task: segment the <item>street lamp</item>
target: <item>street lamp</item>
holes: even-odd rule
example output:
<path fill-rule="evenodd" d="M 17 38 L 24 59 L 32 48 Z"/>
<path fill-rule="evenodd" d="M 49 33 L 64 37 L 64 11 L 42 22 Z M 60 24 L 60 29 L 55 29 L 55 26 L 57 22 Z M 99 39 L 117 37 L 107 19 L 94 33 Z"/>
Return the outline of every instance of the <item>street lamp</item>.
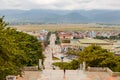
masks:
<path fill-rule="evenodd" d="M 61 62 L 63 63 L 64 56 L 61 56 Z"/>
<path fill-rule="evenodd" d="M 52 60 L 53 58 L 53 47 L 52 49 Z"/>
<path fill-rule="evenodd" d="M 61 57 L 62 69 L 63 67 L 63 62 L 64 56 L 61 56 Z"/>
<path fill-rule="evenodd" d="M 66 70 L 63 66 L 63 62 L 64 56 L 61 56 L 62 67 L 64 72 L 64 79 L 65 77 Z"/>

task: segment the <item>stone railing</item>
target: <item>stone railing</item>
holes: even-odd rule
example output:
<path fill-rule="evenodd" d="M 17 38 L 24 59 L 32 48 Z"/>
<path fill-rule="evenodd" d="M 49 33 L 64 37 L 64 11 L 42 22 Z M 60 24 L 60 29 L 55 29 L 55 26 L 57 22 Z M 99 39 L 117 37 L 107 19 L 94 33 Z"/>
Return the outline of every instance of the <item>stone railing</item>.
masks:
<path fill-rule="evenodd" d="M 120 76 L 120 72 L 113 72 L 112 70 L 107 67 L 88 67 L 87 70 L 91 72 L 106 72 L 110 75 L 115 77 L 116 76 Z"/>
<path fill-rule="evenodd" d="M 107 70 L 107 68 L 106 67 L 102 68 L 104 67 L 88 67 L 88 69 L 86 70 L 93 72 L 106 72 Z"/>
<path fill-rule="evenodd" d="M 6 76 L 6 80 L 16 80 L 16 76 L 12 75 L 8 75 L 10 76 Z"/>
<path fill-rule="evenodd" d="M 111 69 L 107 68 L 107 72 L 112 76 L 120 76 L 120 72 L 113 72 Z"/>
<path fill-rule="evenodd" d="M 28 67 L 24 67 L 23 70 L 26 71 L 37 71 L 38 70 L 38 66 L 30 66 Z"/>

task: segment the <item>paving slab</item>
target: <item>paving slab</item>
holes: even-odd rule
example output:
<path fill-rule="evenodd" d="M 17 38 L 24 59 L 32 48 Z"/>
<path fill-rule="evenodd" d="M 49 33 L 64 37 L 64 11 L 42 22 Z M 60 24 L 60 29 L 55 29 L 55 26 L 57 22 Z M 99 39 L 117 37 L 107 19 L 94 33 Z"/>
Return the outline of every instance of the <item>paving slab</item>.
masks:
<path fill-rule="evenodd" d="M 42 72 L 38 71 L 25 71 L 23 78 L 23 80 L 120 80 L 120 78 L 118 77 L 111 77 L 108 73 L 104 72 L 86 72 L 79 70 L 66 70 L 66 71 L 65 75 L 63 70 L 43 70 Z"/>

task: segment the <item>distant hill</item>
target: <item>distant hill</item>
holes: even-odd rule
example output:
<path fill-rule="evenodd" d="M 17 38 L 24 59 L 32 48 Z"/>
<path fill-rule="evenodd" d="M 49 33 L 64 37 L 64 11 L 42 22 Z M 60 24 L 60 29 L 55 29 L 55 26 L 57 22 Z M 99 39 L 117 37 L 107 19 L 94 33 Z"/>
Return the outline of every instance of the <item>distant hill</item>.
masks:
<path fill-rule="evenodd" d="M 4 16 L 3 15 L 7 18 L 5 19 L 12 24 L 17 24 L 32 23 L 34 24 L 39 23 L 40 24 L 45 23 L 102 23 L 115 24 L 119 24 L 120 22 L 120 10 L 87 10 L 89 11 L 81 10 L 76 10 L 72 11 L 66 10 L 68 11 L 60 10 L 0 10 L 0 16 Z"/>

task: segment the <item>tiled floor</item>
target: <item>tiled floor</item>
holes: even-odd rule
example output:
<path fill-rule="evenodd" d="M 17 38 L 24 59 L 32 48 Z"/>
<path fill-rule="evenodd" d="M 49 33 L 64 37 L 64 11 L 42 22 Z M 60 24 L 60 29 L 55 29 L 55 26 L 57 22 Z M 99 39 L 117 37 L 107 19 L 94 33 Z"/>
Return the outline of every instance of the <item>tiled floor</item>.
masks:
<path fill-rule="evenodd" d="M 92 80 L 120 80 L 118 79 L 116 78 L 118 77 L 113 77 L 108 74 L 105 72 L 86 72 L 87 76 Z"/>
<path fill-rule="evenodd" d="M 43 72 L 35 71 L 26 71 L 24 74 L 23 80 L 120 80 L 120 78 L 115 77 L 111 77 L 110 75 L 105 72 L 85 72 L 78 70 L 67 70 L 65 74 L 65 76 L 63 70 L 44 70 Z"/>

